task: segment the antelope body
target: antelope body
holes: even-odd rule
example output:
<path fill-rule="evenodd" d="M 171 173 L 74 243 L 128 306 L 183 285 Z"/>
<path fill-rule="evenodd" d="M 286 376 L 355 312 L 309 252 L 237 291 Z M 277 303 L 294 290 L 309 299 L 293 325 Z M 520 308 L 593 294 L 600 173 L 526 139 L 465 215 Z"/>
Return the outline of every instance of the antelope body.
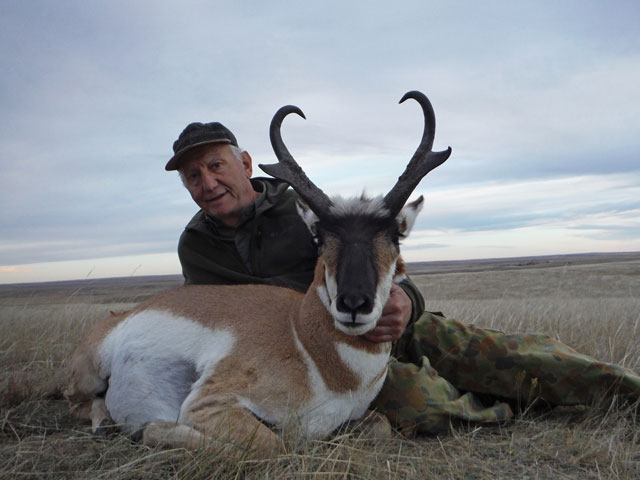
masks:
<path fill-rule="evenodd" d="M 96 432 L 104 420 L 111 419 L 126 433 L 142 432 L 145 443 L 196 448 L 206 442 L 218 442 L 229 452 L 245 446 L 250 457 L 265 457 L 281 450 L 282 441 L 270 426 L 281 427 L 290 422 L 307 438 L 323 438 L 344 422 L 362 417 L 384 383 L 391 344 L 369 342 L 360 336 L 376 327 L 392 285 L 405 276 L 397 240 L 407 236 L 422 205 L 423 197 L 402 207 L 423 176 L 446 160 L 451 151 L 431 152 L 436 122 L 428 99 L 420 92 L 410 92 L 401 99 L 412 98 L 421 103 L 426 121 L 422 142 L 397 184 L 384 198 L 330 199 L 307 178 L 283 144 L 279 131 L 284 116 L 293 112 L 303 115 L 297 107 L 285 106 L 275 114 L 269 133 L 279 163 L 260 167 L 272 176 L 288 181 L 306 203 L 300 203 L 299 212 L 319 245 L 319 257 L 313 281 L 306 295 L 280 287 L 254 285 L 232 286 L 187 286 L 165 291 L 123 315 L 112 315 L 95 325 L 73 355 L 69 387 L 64 394 L 77 416 L 88 415 Z"/>

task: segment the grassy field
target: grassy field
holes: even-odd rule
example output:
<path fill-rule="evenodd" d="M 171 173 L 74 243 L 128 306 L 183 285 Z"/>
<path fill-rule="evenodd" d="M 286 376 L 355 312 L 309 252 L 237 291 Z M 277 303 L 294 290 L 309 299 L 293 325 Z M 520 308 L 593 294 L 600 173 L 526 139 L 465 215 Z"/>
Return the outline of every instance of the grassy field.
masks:
<path fill-rule="evenodd" d="M 640 478 L 640 420 L 634 406 L 617 407 L 605 400 L 598 408 L 558 407 L 550 411 L 528 411 L 515 420 L 498 425 L 456 424 L 448 434 L 407 439 L 400 436 L 380 444 L 345 431 L 325 441 L 289 446 L 289 454 L 268 461 L 231 463 L 217 456 L 215 451 L 152 450 L 121 436 L 94 438 L 87 426 L 70 417 L 62 397 L 68 360 L 83 331 L 108 311 L 127 309 L 155 292 L 180 282 L 178 277 L 143 278 L 30 285 L 0 286 L 0 478 L 256 478 L 453 479 L 542 478 L 557 479 Z M 411 265 L 412 277 L 427 299 L 427 310 L 439 311 L 465 322 L 502 330 L 546 333 L 598 359 L 619 363 L 640 373 L 640 254 L 634 255 L 562 257 L 529 260 Z"/>

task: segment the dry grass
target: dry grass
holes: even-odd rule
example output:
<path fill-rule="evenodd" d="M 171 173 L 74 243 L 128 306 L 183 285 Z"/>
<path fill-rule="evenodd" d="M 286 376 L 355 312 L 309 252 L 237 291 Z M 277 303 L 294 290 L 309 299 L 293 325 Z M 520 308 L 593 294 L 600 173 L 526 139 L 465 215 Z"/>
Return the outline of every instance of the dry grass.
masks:
<path fill-rule="evenodd" d="M 447 316 L 480 326 L 511 332 L 540 332 L 556 338 L 584 353 L 604 361 L 615 362 L 640 372 L 640 259 L 623 262 L 571 265 L 546 268 L 426 275 L 415 277 L 414 281 L 424 294 L 428 310 L 444 312 Z"/>
<path fill-rule="evenodd" d="M 500 425 L 455 425 L 449 434 L 408 440 L 400 437 L 378 444 L 345 431 L 326 441 L 287 445 L 288 453 L 266 462 L 229 462 L 219 457 L 213 449 L 196 452 L 149 449 L 120 436 L 100 440 L 88 434 L 88 426 L 70 418 L 61 394 L 68 357 L 85 329 L 109 310 L 129 308 L 141 293 L 127 289 L 107 299 L 90 291 L 72 294 L 62 292 L 35 302 L 37 295 L 3 296 L 0 307 L 0 478 L 276 478 L 431 479 L 558 478 L 563 479 L 640 478 L 640 422 L 635 408 L 603 404 L 600 409 L 580 408 L 558 408 L 549 412 L 527 412 L 516 420 Z M 426 275 L 413 278 L 424 292 L 429 310 L 440 310 L 463 321 L 507 331 L 537 331 L 552 335 L 588 354 L 640 370 L 639 328 L 640 316 L 640 261 L 534 269 Z"/>

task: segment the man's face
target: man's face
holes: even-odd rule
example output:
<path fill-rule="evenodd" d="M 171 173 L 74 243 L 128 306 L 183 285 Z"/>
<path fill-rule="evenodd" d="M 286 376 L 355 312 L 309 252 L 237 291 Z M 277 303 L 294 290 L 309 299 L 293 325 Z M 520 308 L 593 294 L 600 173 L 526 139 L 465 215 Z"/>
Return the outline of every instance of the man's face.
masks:
<path fill-rule="evenodd" d="M 246 152 L 242 152 L 242 162 L 235 156 L 228 144 L 208 144 L 195 148 L 182 160 L 180 170 L 184 177 L 185 184 L 195 202 L 206 214 L 217 219 L 226 225 L 233 227 L 237 225 L 245 208 L 253 202 L 257 195 L 250 182 L 252 171 L 251 157 Z"/>

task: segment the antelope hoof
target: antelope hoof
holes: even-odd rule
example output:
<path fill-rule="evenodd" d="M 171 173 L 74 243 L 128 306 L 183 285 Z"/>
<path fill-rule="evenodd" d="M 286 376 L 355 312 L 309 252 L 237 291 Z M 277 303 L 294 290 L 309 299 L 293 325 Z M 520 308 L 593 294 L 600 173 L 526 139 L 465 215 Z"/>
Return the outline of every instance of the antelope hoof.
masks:
<path fill-rule="evenodd" d="M 107 419 L 103 419 L 100 423 L 96 425 L 92 425 L 92 432 L 94 436 L 101 437 L 107 437 L 117 433 L 118 430 L 116 426 Z"/>
<path fill-rule="evenodd" d="M 92 424 L 91 426 L 91 430 L 94 435 L 100 437 L 105 437 L 116 432 L 117 429 L 107 409 L 103 398 L 97 398 L 93 400 L 91 408 L 90 416 Z"/>
<path fill-rule="evenodd" d="M 369 410 L 361 419 L 353 422 L 350 422 L 349 429 L 351 433 L 359 437 L 375 440 L 382 440 L 392 438 L 393 432 L 391 425 L 387 417 L 380 413 L 375 411 Z"/>

